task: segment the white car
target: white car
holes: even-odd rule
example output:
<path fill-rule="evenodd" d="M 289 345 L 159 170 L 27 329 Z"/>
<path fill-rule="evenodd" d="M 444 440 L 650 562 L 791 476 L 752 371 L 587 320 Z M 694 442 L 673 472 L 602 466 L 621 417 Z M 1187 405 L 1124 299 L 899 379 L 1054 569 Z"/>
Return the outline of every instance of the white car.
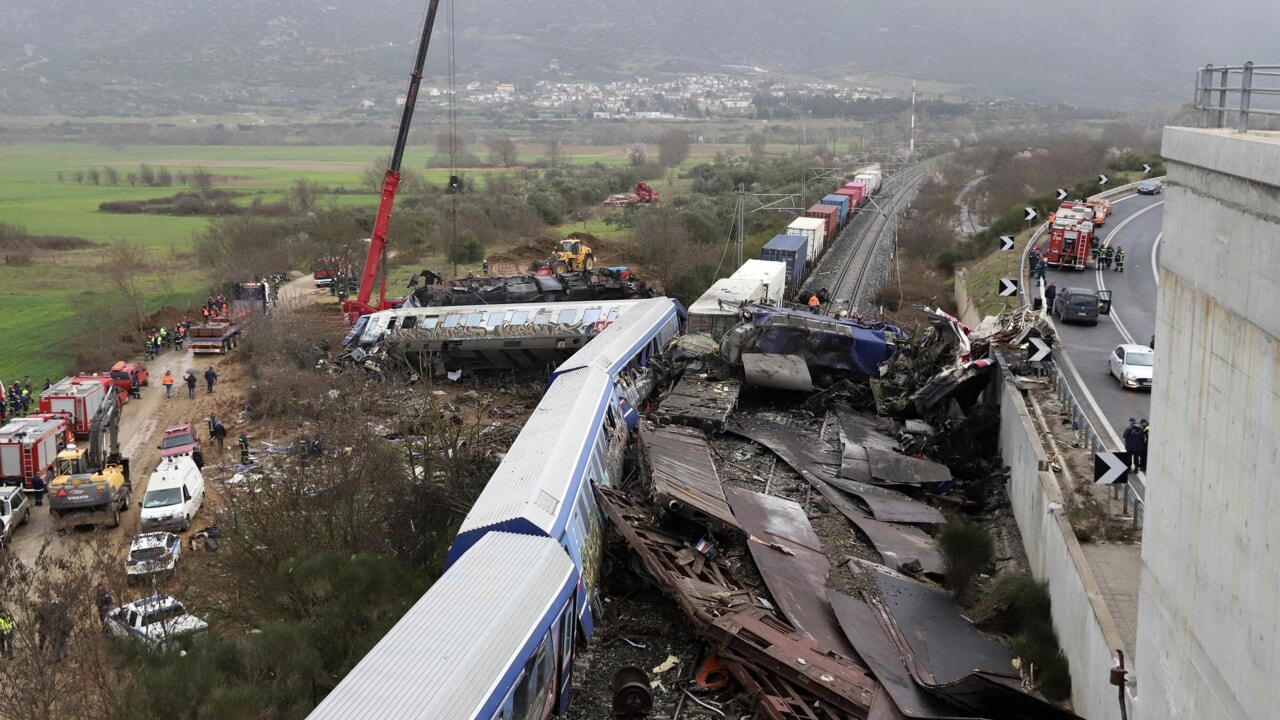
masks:
<path fill-rule="evenodd" d="M 203 620 L 187 613 L 179 601 L 168 595 L 155 595 L 114 608 L 106 615 L 105 622 L 108 632 L 119 637 L 132 637 L 160 650 L 167 649 L 180 638 L 198 636 L 208 632 L 208 624 Z"/>
<path fill-rule="evenodd" d="M 138 535 L 131 543 L 126 562 L 126 573 L 128 581 L 144 580 L 152 576 L 164 573 L 173 573 L 181 554 L 181 538 L 170 532 L 151 532 Z"/>
<path fill-rule="evenodd" d="M 1108 360 L 1108 369 L 1111 375 L 1118 379 L 1123 388 L 1135 388 L 1150 389 L 1152 385 L 1154 352 L 1150 347 L 1134 344 L 1121 344 L 1114 349 Z"/>

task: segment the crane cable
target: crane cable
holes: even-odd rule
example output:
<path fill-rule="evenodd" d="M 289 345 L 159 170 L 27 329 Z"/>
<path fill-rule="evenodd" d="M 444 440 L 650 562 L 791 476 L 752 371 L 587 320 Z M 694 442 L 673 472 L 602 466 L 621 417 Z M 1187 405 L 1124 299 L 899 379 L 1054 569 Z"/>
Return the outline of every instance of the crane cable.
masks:
<path fill-rule="evenodd" d="M 448 40 L 449 131 L 450 177 L 450 185 L 458 176 L 458 141 L 457 115 L 455 22 L 456 14 L 454 0 L 448 0 L 448 21 L 449 25 Z M 451 205 L 452 239 L 449 247 L 455 250 L 454 254 L 456 258 L 456 247 L 458 240 L 458 197 L 462 184 L 459 178 L 458 188 L 451 187 Z M 455 276 L 457 269 L 455 265 L 454 270 Z"/>

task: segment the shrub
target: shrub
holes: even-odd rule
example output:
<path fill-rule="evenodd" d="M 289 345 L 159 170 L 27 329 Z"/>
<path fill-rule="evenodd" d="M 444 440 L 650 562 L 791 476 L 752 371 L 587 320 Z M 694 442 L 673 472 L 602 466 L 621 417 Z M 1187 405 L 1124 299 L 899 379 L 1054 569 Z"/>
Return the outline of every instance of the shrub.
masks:
<path fill-rule="evenodd" d="M 946 566 L 946 582 L 957 598 L 964 598 L 978 573 L 993 562 L 995 554 L 994 540 L 986 530 L 978 526 L 962 521 L 952 521 L 938 535 L 938 543 L 942 551 Z"/>

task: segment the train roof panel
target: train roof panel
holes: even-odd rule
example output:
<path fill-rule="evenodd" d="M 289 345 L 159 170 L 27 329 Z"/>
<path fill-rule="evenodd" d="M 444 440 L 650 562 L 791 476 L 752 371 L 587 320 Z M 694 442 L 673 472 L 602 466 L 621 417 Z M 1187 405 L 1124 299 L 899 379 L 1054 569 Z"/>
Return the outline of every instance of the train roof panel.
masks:
<path fill-rule="evenodd" d="M 678 331 L 678 325 L 673 325 L 680 310 L 678 302 L 670 298 L 662 297 L 642 301 L 623 312 L 617 320 L 556 369 L 553 377 L 583 367 L 594 366 L 612 375 L 632 357 L 636 355 L 647 342 L 665 326 L 677 328 L 667 334 L 673 337 Z"/>
<path fill-rule="evenodd" d="M 468 542 L 464 535 L 522 518 L 543 534 L 553 535 L 569 498 L 575 495 L 582 479 L 595 435 L 601 424 L 604 411 L 612 397 L 613 379 L 606 373 L 588 367 L 559 376 L 554 380 L 461 525 L 455 544 Z"/>
<path fill-rule="evenodd" d="M 486 711 L 499 681 L 540 642 L 541 632 L 573 592 L 577 582 L 572 561 L 556 541 L 541 537 L 491 532 L 432 586 L 308 717 L 314 720 L 333 718 L 474 718 Z"/>

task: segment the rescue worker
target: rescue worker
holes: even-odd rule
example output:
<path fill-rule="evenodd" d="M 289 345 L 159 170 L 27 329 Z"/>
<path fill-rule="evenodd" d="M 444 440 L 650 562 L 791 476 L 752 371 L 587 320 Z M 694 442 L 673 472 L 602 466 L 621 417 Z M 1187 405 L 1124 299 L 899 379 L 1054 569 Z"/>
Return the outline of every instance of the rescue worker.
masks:
<path fill-rule="evenodd" d="M 25 415 L 29 413 L 30 409 L 31 396 L 29 390 L 24 388 L 21 393 L 20 400 L 23 414 Z"/>
<path fill-rule="evenodd" d="M 242 465 L 248 465 L 250 461 L 250 455 L 249 450 L 250 446 L 247 431 L 242 430 L 239 437 L 240 461 Z"/>
<path fill-rule="evenodd" d="M 163 348 L 169 346 L 170 342 L 170 337 L 168 331 L 166 327 L 161 327 L 157 334 L 160 341 L 160 344 Z"/>
<path fill-rule="evenodd" d="M 1047 307 L 1050 313 L 1052 313 L 1055 299 L 1058 291 L 1055 280 L 1050 283 L 1048 287 L 1045 288 L 1045 299 Z"/>
<path fill-rule="evenodd" d="M 1125 251 L 1121 248 L 1116 249 L 1115 264 L 1115 272 L 1124 272 Z"/>
<path fill-rule="evenodd" d="M 15 626 L 14 620 L 7 607 L 0 607 L 0 653 L 6 658 L 12 658 L 13 648 L 13 634 Z"/>
<path fill-rule="evenodd" d="M 221 458 L 224 450 L 224 444 L 227 433 L 225 426 L 215 418 L 212 422 L 211 427 L 210 436 L 214 439 L 218 449 Z"/>
<path fill-rule="evenodd" d="M 1109 246 L 1104 249 L 1104 258 L 1105 268 L 1109 270 L 1113 265 L 1115 249 Z"/>
<path fill-rule="evenodd" d="M 113 597 L 103 582 L 99 581 L 95 589 L 95 601 L 100 617 L 100 621 L 105 623 L 108 614 L 114 604 Z"/>
<path fill-rule="evenodd" d="M 196 390 L 197 380 L 193 371 L 188 371 L 185 377 L 185 381 L 188 391 L 189 399 L 194 400 L 196 396 Z"/>
<path fill-rule="evenodd" d="M 162 378 L 162 384 L 164 387 L 166 394 L 166 399 L 170 399 L 172 396 L 172 388 L 175 381 L 171 371 L 166 370 Z"/>
<path fill-rule="evenodd" d="M 207 385 L 207 394 L 212 394 L 215 383 L 217 379 L 217 375 L 216 372 L 212 366 L 208 366 L 204 374 Z"/>
<path fill-rule="evenodd" d="M 490 276 L 490 269 L 491 271 L 490 265 L 486 258 L 482 263 L 482 270 L 483 274 L 486 278 Z"/>
<path fill-rule="evenodd" d="M 47 484 L 45 479 L 38 475 L 33 475 L 30 481 L 30 485 L 34 499 L 35 506 L 42 506 L 45 492 Z M 51 476 L 54 470 L 50 468 L 48 472 Z"/>
<path fill-rule="evenodd" d="M 817 293 L 811 294 L 808 301 L 808 305 L 810 309 L 814 314 L 819 314 L 820 302 Z"/>

